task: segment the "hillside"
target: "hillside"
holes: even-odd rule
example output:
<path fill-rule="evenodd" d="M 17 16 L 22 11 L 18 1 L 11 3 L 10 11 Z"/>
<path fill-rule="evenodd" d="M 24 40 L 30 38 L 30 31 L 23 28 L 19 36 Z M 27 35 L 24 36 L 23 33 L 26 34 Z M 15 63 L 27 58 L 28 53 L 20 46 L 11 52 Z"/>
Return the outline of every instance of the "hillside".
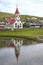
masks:
<path fill-rule="evenodd" d="M 14 14 L 7 13 L 3 12 L 0 12 L 0 21 L 5 21 L 5 18 L 8 17 L 14 17 Z M 39 19 L 43 19 L 43 17 L 39 17 L 27 15 L 20 15 L 21 19 L 21 20 L 25 21 L 28 17 L 30 18 L 35 17 Z"/>
<path fill-rule="evenodd" d="M 5 18 L 8 17 L 12 17 L 13 15 L 13 14 L 2 12 L 0 12 L 0 21 L 5 21 Z"/>

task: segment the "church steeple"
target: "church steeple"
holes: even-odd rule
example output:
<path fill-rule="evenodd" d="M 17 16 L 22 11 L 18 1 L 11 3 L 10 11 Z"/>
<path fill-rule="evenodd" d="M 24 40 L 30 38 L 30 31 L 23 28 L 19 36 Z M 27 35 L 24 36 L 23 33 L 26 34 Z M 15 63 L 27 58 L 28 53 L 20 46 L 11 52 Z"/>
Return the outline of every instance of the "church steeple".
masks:
<path fill-rule="evenodd" d="M 19 11 L 17 7 L 15 13 L 15 14 L 19 14 Z"/>
<path fill-rule="evenodd" d="M 18 7 L 18 5 L 17 5 L 15 13 L 15 17 L 16 21 L 20 21 L 20 15 Z"/>
<path fill-rule="evenodd" d="M 16 8 L 15 14 L 19 14 L 18 4 L 17 3 Z"/>

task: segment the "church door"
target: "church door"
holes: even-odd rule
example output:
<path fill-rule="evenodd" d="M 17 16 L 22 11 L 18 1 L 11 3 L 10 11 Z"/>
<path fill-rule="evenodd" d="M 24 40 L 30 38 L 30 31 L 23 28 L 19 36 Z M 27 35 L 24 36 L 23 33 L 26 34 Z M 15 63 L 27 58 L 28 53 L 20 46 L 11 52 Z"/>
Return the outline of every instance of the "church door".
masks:
<path fill-rule="evenodd" d="M 18 24 L 18 28 L 19 30 L 19 26 Z"/>

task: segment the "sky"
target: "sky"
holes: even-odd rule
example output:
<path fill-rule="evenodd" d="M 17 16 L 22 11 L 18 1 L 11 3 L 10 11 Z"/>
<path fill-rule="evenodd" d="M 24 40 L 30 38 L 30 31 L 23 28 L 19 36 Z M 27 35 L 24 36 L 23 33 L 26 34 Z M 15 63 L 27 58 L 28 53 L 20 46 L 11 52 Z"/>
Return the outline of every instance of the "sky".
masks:
<path fill-rule="evenodd" d="M 15 13 L 15 11 L 18 4 L 18 7 L 20 14 L 25 15 L 30 15 L 43 17 L 43 0 L 0 0 L 0 12 L 6 12 L 11 13 Z"/>

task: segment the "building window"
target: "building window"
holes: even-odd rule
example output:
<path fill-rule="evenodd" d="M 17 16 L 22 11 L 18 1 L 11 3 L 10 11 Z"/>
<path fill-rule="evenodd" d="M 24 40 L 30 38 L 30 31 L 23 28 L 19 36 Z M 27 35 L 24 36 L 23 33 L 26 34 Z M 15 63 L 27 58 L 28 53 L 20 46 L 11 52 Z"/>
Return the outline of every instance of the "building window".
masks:
<path fill-rule="evenodd" d="M 19 22 L 19 19 L 17 19 L 17 22 Z"/>
<path fill-rule="evenodd" d="M 21 28 L 21 24 L 20 22 L 20 26 Z"/>
<path fill-rule="evenodd" d="M 15 27 L 17 27 L 17 23 L 15 23 Z"/>

